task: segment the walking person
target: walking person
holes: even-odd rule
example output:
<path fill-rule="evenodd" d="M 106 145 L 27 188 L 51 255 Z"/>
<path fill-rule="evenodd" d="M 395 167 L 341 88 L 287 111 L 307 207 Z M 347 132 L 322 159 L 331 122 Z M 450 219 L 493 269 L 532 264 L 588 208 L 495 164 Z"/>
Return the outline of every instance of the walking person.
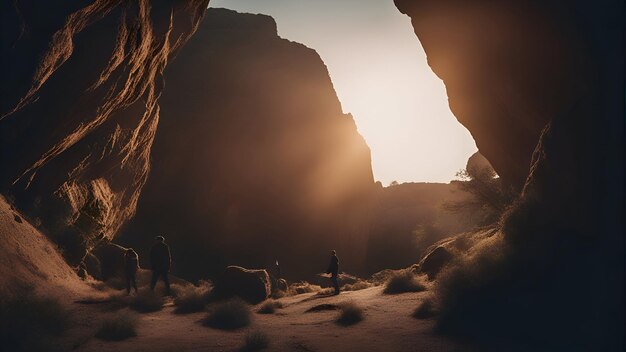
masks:
<path fill-rule="evenodd" d="M 151 288 L 153 291 L 159 278 L 161 278 L 164 282 L 166 291 L 166 295 L 170 295 L 170 285 L 168 276 L 171 266 L 171 257 L 169 247 L 165 242 L 165 238 L 162 236 L 155 237 L 155 242 L 151 248 L 150 257 L 152 273 Z"/>
<path fill-rule="evenodd" d="M 127 294 L 130 294 L 131 288 L 131 284 L 136 294 L 138 290 L 136 282 L 136 274 L 139 267 L 138 255 L 132 248 L 128 248 L 125 253 L 124 258 L 125 263 L 124 266 L 124 271 L 126 284 Z"/>
<path fill-rule="evenodd" d="M 331 274 L 331 282 L 333 286 L 335 291 L 334 293 L 335 295 L 339 295 L 340 294 L 340 290 L 337 279 L 338 277 L 338 267 L 339 261 L 335 250 L 331 250 L 331 257 L 329 266 L 326 272 L 327 274 Z"/>

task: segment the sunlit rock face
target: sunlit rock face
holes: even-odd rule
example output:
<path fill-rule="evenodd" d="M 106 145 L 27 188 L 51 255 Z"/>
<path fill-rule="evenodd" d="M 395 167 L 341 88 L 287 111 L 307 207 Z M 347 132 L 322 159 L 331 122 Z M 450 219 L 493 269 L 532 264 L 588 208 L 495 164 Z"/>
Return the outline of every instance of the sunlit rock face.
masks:
<path fill-rule="evenodd" d="M 398 9 L 410 16 L 417 36 L 423 45 L 434 72 L 445 81 L 453 113 L 472 133 L 480 150 L 504 180 L 522 189 L 521 200 L 504 218 L 500 242 L 483 245 L 476 260 L 464 263 L 465 268 L 456 267 L 444 282 L 441 300 L 447 303 L 439 323 L 443 329 L 480 338 L 482 332 L 529 344 L 538 344 L 549 349 L 623 349 L 624 300 L 624 199 L 623 18 L 624 4 L 619 2 L 561 1 L 461 1 L 395 0 Z M 504 319 L 513 324 L 497 327 Z M 470 278 L 467 285 L 455 278 Z M 535 313 L 550 311 L 539 318 Z M 572 331 L 582 332 L 573 337 Z"/>
<path fill-rule="evenodd" d="M 328 263 L 330 250 L 336 249 L 341 261 L 341 270 L 357 272 L 363 268 L 370 194 L 374 188 L 369 149 L 357 130 L 351 115 L 343 113 L 325 65 L 314 50 L 279 37 L 274 20 L 269 16 L 244 14 L 222 9 L 209 9 L 197 32 L 166 70 L 166 86 L 161 101 L 161 119 L 152 152 L 152 167 L 148 181 L 140 198 L 137 215 L 122 235 L 121 242 L 145 251 L 155 235 L 164 234 L 172 249 L 174 271 L 186 277 L 215 276 L 228 265 L 239 265 L 250 268 L 273 267 L 278 258 L 283 275 L 290 278 L 303 278 L 325 270 Z"/>
<path fill-rule="evenodd" d="M 116 1 L 100 0 L 73 2 L 23 1 L 2 1 L 2 38 L 0 147 L 1 151 L 0 186 L 2 192 L 14 198 L 18 207 L 32 218 L 63 248 L 67 259 L 72 263 L 78 262 L 86 250 L 92 246 L 101 232 L 110 239 L 134 213 L 139 195 L 149 170 L 149 154 L 159 118 L 158 100 L 163 84 L 162 72 L 169 59 L 194 31 L 209 1 Z"/>

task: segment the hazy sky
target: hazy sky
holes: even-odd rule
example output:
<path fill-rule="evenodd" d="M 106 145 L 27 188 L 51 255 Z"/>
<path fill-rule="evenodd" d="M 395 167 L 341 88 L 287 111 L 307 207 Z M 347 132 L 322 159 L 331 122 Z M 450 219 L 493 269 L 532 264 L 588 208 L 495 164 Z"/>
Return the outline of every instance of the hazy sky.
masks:
<path fill-rule="evenodd" d="M 394 180 L 401 182 L 421 181 L 436 182 L 447 182 L 454 178 L 456 172 L 465 166 L 468 157 L 477 150 L 469 132 L 457 122 L 449 109 L 444 86 L 427 65 L 426 56 L 412 29 L 409 18 L 398 11 L 390 0 L 210 0 L 210 7 L 230 8 L 241 12 L 269 14 L 276 19 L 280 37 L 305 44 L 318 52 L 326 64 L 344 111 L 353 114 L 359 130 L 371 148 L 374 176 L 385 185 Z"/>

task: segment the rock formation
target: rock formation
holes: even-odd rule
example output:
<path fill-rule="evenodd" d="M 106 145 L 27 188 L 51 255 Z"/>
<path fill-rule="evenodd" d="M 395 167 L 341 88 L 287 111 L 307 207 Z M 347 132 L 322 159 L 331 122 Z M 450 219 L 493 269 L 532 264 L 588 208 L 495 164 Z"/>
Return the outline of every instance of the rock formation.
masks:
<path fill-rule="evenodd" d="M 2 1 L 2 55 L 0 95 L 0 148 L 2 163 L 0 174 L 0 190 L 14 198 L 17 206 L 40 224 L 47 234 L 64 249 L 65 258 L 75 265 L 102 233 L 110 239 L 134 213 L 139 195 L 149 170 L 149 154 L 159 118 L 158 100 L 163 84 L 162 72 L 169 59 L 194 31 L 207 6 L 208 0 L 170 1 L 118 1 L 98 0 L 56 4 L 45 1 L 17 1 Z"/>
<path fill-rule="evenodd" d="M 609 350 L 622 348 L 624 316 L 624 201 L 624 134 L 623 79 L 624 75 L 623 18 L 624 4 L 619 2 L 559 1 L 463 1 L 395 0 L 397 7 L 410 16 L 416 34 L 423 45 L 434 72 L 445 81 L 453 113 L 472 133 L 481 152 L 505 181 L 523 189 L 519 202 L 504 218 L 501 233 L 482 244 L 469 259 L 446 274 L 440 285 L 442 312 L 439 322 L 442 330 L 470 336 L 494 344 L 514 341 L 520 346 L 552 349 Z"/>
<path fill-rule="evenodd" d="M 272 287 L 270 277 L 266 270 L 260 269 L 248 269 L 237 266 L 228 266 L 215 282 L 215 286 L 212 292 L 213 297 L 219 299 L 230 298 L 235 296 L 239 297 L 252 304 L 257 304 L 269 298 L 272 292 Z"/>
<path fill-rule="evenodd" d="M 325 65 L 314 50 L 279 37 L 274 20 L 270 16 L 245 14 L 223 9 L 209 9 L 195 35 L 167 68 L 165 79 L 167 83 L 161 101 L 161 119 L 152 152 L 153 166 L 139 202 L 137 216 L 123 232 L 120 242 L 141 249 L 157 234 L 165 234 L 172 248 L 175 272 L 193 278 L 203 275 L 217 275 L 226 265 L 235 264 L 247 267 L 269 266 L 279 259 L 285 277 L 296 278 L 302 275 L 312 275 L 325 269 L 328 252 L 336 248 L 346 271 L 362 270 L 367 234 L 368 202 L 375 186 L 372 174 L 369 148 L 357 130 L 352 116 L 343 113 Z"/>

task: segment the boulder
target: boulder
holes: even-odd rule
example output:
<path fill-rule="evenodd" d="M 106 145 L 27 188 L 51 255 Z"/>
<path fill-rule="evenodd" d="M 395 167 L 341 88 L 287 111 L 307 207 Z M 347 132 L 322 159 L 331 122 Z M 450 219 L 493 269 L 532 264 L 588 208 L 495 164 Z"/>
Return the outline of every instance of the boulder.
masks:
<path fill-rule="evenodd" d="M 452 253 L 449 250 L 442 246 L 438 246 L 431 251 L 420 261 L 419 266 L 419 272 L 427 274 L 429 280 L 434 279 L 444 266 L 450 262 L 454 257 Z"/>
<path fill-rule="evenodd" d="M 271 284 L 269 275 L 265 269 L 248 269 L 237 266 L 228 266 L 220 277 L 216 282 L 214 290 L 215 294 L 218 298 L 228 298 L 237 296 L 252 304 L 256 304 L 265 300 L 271 295 Z"/>

